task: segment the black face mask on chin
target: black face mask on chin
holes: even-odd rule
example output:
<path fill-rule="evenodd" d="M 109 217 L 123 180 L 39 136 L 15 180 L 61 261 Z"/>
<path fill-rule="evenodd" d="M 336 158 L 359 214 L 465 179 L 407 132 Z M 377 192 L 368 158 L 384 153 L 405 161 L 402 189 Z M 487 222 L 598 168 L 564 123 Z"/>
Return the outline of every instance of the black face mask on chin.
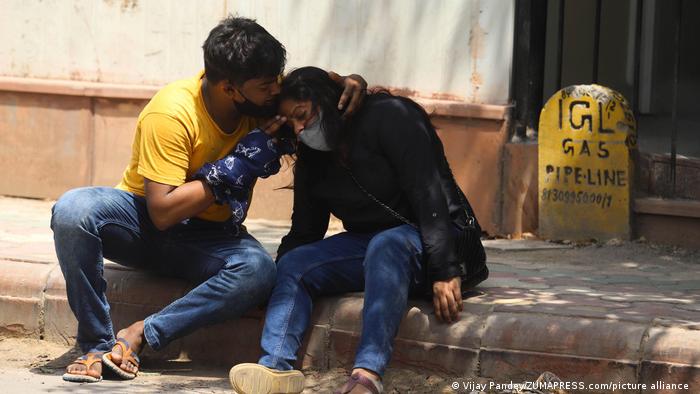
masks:
<path fill-rule="evenodd" d="M 259 105 L 254 103 L 250 100 L 239 90 L 239 94 L 246 100 L 241 103 L 233 101 L 238 112 L 244 115 L 257 118 L 270 118 L 274 117 L 277 113 L 277 102 L 275 99 L 271 104 L 265 105 Z"/>

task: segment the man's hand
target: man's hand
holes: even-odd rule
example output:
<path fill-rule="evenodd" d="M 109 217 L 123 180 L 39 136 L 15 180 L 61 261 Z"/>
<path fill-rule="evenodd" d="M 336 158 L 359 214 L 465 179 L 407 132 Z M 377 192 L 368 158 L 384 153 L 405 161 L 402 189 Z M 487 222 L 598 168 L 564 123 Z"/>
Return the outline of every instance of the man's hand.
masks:
<path fill-rule="evenodd" d="M 344 88 L 338 104 L 338 109 L 342 110 L 346 108 L 342 116 L 344 119 L 349 117 L 360 108 L 367 92 L 367 83 L 360 75 L 354 74 L 342 77 L 336 73 L 332 71 L 328 73 L 330 77 Z"/>
<path fill-rule="evenodd" d="M 437 319 L 442 322 L 451 323 L 458 320 L 458 315 L 463 309 L 461 293 L 461 278 L 457 276 L 449 280 L 445 281 L 435 281 L 433 284 L 433 302 Z"/>
<path fill-rule="evenodd" d="M 266 123 L 266 124 L 261 127 L 261 130 L 266 134 L 270 136 L 274 136 L 279 129 L 287 120 L 287 118 L 283 116 L 277 115 Z"/>
<path fill-rule="evenodd" d="M 296 145 L 289 140 L 279 139 L 275 136 L 279 130 L 287 121 L 287 117 L 279 115 L 277 115 L 270 120 L 260 128 L 267 136 L 273 136 L 272 141 L 276 146 L 276 150 L 280 155 L 289 154 L 293 153 L 296 149 Z"/>

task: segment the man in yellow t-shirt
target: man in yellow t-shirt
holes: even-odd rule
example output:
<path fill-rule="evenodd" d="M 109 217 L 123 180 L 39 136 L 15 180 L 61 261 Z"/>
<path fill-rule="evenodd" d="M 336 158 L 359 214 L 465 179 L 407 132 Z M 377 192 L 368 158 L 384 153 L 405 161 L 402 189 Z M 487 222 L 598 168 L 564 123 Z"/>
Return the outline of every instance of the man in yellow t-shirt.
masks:
<path fill-rule="evenodd" d="M 78 382 L 100 381 L 103 364 L 125 379 L 135 378 L 139 367 L 138 354 L 146 343 L 155 350 L 200 327 L 240 316 L 249 309 L 265 302 L 275 281 L 275 263 L 257 240 L 229 222 L 229 206 L 216 204 L 208 184 L 191 176 L 206 163 L 221 159 L 252 129 L 260 127 L 267 133 L 274 133 L 286 120 L 275 116 L 279 81 L 287 58 L 283 45 L 252 19 L 229 17 L 213 28 L 204 44 L 204 71 L 194 77 L 169 84 L 154 96 L 139 115 L 129 164 L 117 188 L 89 187 L 71 190 L 63 195 L 54 206 L 51 223 L 57 255 L 66 283 L 68 301 L 78 321 L 77 343 L 85 354 L 68 367 L 63 379 Z M 106 283 L 103 277 L 103 257 L 124 265 L 146 269 L 185 279 L 197 287 L 158 312 L 114 334 L 105 293 Z M 332 73 L 346 87 L 338 109 L 347 103 L 346 114 L 358 106 L 364 94 L 367 82 L 356 76 L 342 78 Z"/>

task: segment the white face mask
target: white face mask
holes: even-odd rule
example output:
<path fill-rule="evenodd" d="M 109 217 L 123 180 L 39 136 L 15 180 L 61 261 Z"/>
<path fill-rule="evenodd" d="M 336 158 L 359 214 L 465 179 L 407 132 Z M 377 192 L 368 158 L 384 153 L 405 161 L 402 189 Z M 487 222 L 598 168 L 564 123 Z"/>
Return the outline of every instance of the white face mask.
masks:
<path fill-rule="evenodd" d="M 332 150 L 328 143 L 322 128 L 322 123 L 323 113 L 320 111 L 315 121 L 311 124 L 305 127 L 299 134 L 299 140 L 310 148 L 321 151 L 330 151 Z"/>

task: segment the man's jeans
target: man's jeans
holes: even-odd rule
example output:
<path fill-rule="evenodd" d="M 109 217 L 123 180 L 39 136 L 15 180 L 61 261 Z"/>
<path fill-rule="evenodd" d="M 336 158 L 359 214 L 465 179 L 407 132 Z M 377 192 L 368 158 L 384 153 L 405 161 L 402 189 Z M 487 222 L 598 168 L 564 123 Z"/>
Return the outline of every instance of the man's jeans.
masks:
<path fill-rule="evenodd" d="M 276 269 L 274 262 L 258 241 L 246 233 L 234 234 L 229 225 L 194 219 L 180 223 L 165 231 L 158 231 L 149 218 L 145 198 L 118 189 L 101 187 L 90 187 L 71 190 L 63 195 L 54 206 L 51 223 L 57 256 L 66 282 L 68 301 L 78 321 L 78 344 L 83 352 L 109 352 L 115 341 L 114 333 L 105 292 L 103 256 L 117 263 L 187 280 L 197 286 L 186 295 L 145 319 L 145 338 L 151 348 L 159 350 L 173 340 L 189 333 L 200 327 L 240 316 L 249 309 L 264 303 L 274 284 Z"/>
<path fill-rule="evenodd" d="M 425 283 L 421 260 L 422 247 L 419 233 L 409 225 L 404 225 L 373 234 L 342 233 L 317 242 L 295 248 L 283 256 L 278 263 L 277 281 L 268 305 L 265 324 L 261 342 L 263 353 L 259 363 L 272 369 L 291 370 L 312 314 L 312 299 L 318 296 L 360 291 L 364 291 L 363 323 L 360 342 L 356 355 L 354 368 L 366 368 L 382 376 L 392 354 L 393 340 L 406 310 L 409 293 L 423 291 Z"/>

